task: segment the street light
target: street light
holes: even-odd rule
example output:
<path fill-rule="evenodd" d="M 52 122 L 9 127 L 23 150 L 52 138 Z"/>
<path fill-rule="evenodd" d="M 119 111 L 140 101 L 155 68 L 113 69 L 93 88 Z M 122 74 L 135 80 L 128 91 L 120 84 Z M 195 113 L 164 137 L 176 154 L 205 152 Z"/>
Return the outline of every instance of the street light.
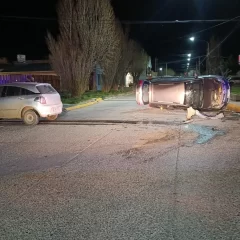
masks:
<path fill-rule="evenodd" d="M 162 72 L 163 68 L 161 68 L 163 67 L 159 68 L 160 74 L 160 76 L 162 76 Z"/>
<path fill-rule="evenodd" d="M 189 54 L 186 56 L 191 57 L 191 54 Z"/>
<path fill-rule="evenodd" d="M 207 57 L 206 66 L 206 70 L 208 67 L 209 58 L 210 50 L 210 45 L 208 41 L 200 39 L 197 38 L 196 40 L 199 41 L 201 41 L 207 43 Z M 196 37 L 190 37 L 189 40 L 193 42 L 195 41 L 195 38 Z M 200 56 L 199 58 L 199 75 L 200 73 Z"/>
<path fill-rule="evenodd" d="M 188 58 L 187 60 L 190 61 L 192 59 Z"/>

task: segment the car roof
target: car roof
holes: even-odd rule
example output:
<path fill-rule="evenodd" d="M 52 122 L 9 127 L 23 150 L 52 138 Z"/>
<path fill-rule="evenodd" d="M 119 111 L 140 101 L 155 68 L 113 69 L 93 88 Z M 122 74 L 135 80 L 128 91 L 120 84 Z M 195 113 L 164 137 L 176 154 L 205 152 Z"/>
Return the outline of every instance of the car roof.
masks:
<path fill-rule="evenodd" d="M 155 78 L 151 80 L 152 83 L 157 82 L 165 82 L 163 83 L 172 82 L 183 82 L 196 81 L 200 80 L 200 78 L 188 77 L 157 77 L 159 78 Z"/>
<path fill-rule="evenodd" d="M 28 82 L 11 82 L 13 83 L 1 84 L 0 87 L 8 86 L 19 87 L 27 89 L 35 93 L 40 93 L 36 87 L 36 86 L 43 85 L 51 85 L 47 83 Z"/>
<path fill-rule="evenodd" d="M 30 87 L 34 86 L 43 85 L 51 85 L 47 83 L 28 82 L 13 82 L 11 83 L 1 84 L 0 86 L 15 86 L 22 87 L 26 87 L 30 86 Z"/>

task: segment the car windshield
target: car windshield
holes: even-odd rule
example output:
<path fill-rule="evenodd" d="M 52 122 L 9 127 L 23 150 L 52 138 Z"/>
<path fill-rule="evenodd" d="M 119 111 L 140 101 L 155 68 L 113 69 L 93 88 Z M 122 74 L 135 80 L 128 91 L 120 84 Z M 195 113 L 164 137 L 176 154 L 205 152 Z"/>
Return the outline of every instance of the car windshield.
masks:
<path fill-rule="evenodd" d="M 43 94 L 56 93 L 56 91 L 51 85 L 45 84 L 47 85 L 37 85 L 36 87 L 41 94 Z"/>

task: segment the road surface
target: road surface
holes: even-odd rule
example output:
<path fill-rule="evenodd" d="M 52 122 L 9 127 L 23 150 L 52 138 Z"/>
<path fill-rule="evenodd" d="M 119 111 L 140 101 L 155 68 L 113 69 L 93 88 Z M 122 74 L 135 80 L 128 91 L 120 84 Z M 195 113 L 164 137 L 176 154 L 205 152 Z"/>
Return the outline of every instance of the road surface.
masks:
<path fill-rule="evenodd" d="M 27 127 L 21 124 L 0 124 L 0 239 L 45 239 L 87 239 L 91 240 L 122 239 L 147 239 L 179 240 L 194 239 L 240 239 L 240 177 L 239 136 L 240 132 L 238 116 L 229 116 L 223 120 L 196 120 L 191 124 L 180 124 L 185 113 L 177 112 L 176 117 L 172 111 L 165 118 L 175 121 L 179 124 L 124 124 L 102 125 L 39 125 L 35 127 Z M 138 119 L 164 119 L 164 113 L 157 116 L 160 109 L 141 108 L 132 101 L 122 101 L 123 105 L 119 104 L 120 101 L 108 101 L 88 108 L 75 111 L 67 115 L 79 118 L 120 119 L 129 119 L 140 111 L 145 112 L 137 115 Z"/>
<path fill-rule="evenodd" d="M 162 121 L 160 120 L 169 121 L 184 121 L 186 118 L 186 112 L 182 110 L 174 111 L 155 109 L 149 107 L 148 105 L 144 106 L 140 106 L 136 104 L 135 96 L 131 95 L 123 96 L 116 98 L 112 98 L 107 100 L 88 107 L 68 112 L 59 118 L 59 120 L 90 120 L 88 119 L 95 120 L 121 120 L 125 121 L 130 120 L 138 120 L 142 121 L 147 120 L 155 120 Z"/>

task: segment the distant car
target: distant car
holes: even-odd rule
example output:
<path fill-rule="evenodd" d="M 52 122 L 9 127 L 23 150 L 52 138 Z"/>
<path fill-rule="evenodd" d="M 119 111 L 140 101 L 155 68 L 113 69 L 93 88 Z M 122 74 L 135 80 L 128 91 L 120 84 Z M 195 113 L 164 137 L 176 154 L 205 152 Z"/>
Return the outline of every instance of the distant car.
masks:
<path fill-rule="evenodd" d="M 63 104 L 62 104 L 60 95 L 50 84 L 42 83 L 19 83 L 12 83 L 8 84 L 0 85 L 0 118 L 5 119 L 23 119 L 24 123 L 28 125 L 34 125 L 38 124 L 40 117 L 45 118 L 49 120 L 56 120 L 58 116 L 62 111 Z"/>
<path fill-rule="evenodd" d="M 144 105 L 149 104 L 153 106 L 159 106 L 164 105 L 187 108 L 192 106 L 194 109 L 210 111 L 215 111 L 223 109 L 229 101 L 230 97 L 230 89 L 229 84 L 227 80 L 220 76 L 210 75 L 205 76 L 199 76 L 198 78 L 180 77 L 164 77 L 153 79 L 150 81 L 140 80 L 136 88 L 136 100 L 139 105 Z"/>

